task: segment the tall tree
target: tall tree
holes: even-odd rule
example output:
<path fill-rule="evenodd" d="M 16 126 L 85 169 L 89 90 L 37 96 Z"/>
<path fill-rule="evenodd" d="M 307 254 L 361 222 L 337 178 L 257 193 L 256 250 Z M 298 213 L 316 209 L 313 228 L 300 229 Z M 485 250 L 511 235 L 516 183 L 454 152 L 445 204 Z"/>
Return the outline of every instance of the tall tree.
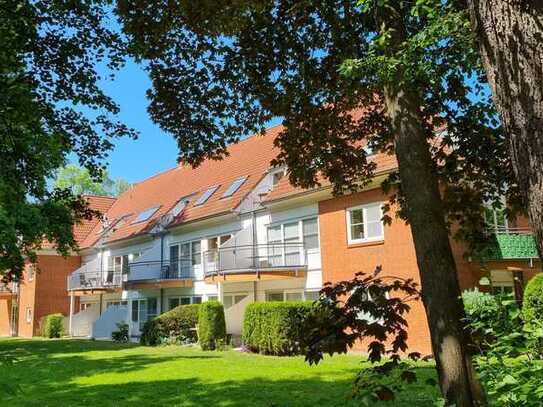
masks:
<path fill-rule="evenodd" d="M 111 147 L 111 138 L 134 133 L 114 119 L 119 107 L 97 86 L 101 79 L 96 66 L 101 63 L 114 70 L 121 66 L 125 50 L 121 37 L 111 29 L 107 15 L 111 1 L 37 1 L 5 0 L 0 5 L 0 129 L 0 277 L 4 280 L 19 279 L 26 260 L 35 261 L 37 251 L 45 240 L 54 243 L 63 255 L 76 248 L 71 228 L 79 219 L 93 215 L 81 198 L 73 195 L 70 190 L 48 189 L 47 183 L 57 168 L 65 164 L 67 155 L 74 152 L 81 164 L 87 167 L 93 176 L 100 175 L 101 161 Z M 82 108 L 92 113 L 85 115 Z"/>
<path fill-rule="evenodd" d="M 491 86 L 494 100 L 501 117 L 505 134 L 508 140 L 509 149 L 517 182 L 526 206 L 538 245 L 539 254 L 543 259 L 543 46 L 543 2 L 536 0 L 498 0 L 492 1 L 468 0 L 472 25 L 482 57 L 488 81 Z"/>
<path fill-rule="evenodd" d="M 132 52 L 147 64 L 152 82 L 149 111 L 153 119 L 178 140 L 181 158 L 196 165 L 206 158 L 221 158 L 228 145 L 251 133 L 260 131 L 271 117 L 282 116 L 284 128 L 274 141 L 281 151 L 273 164 L 287 164 L 291 183 L 305 187 L 317 186 L 321 175 L 330 180 L 336 193 L 356 190 L 370 179 L 375 167 L 362 148 L 366 139 L 374 149 L 397 155 L 399 170 L 386 185 L 399 185 L 392 199 L 401 202 L 401 215 L 410 222 L 421 276 L 423 300 L 427 313 L 442 391 L 449 403 L 469 407 L 485 401 L 473 372 L 462 324 L 463 311 L 458 281 L 448 233 L 450 220 L 481 227 L 481 202 L 492 200 L 504 192 L 504 182 L 510 180 L 510 167 L 492 105 L 480 81 L 483 74 L 472 38 L 466 13 L 445 0 L 290 1 L 286 0 L 177 2 L 162 6 L 135 0 L 119 0 L 119 11 L 126 33 L 130 36 Z"/>
<path fill-rule="evenodd" d="M 69 164 L 59 169 L 54 180 L 53 187 L 59 189 L 69 189 L 75 195 L 80 195 L 85 194 L 103 196 L 117 196 L 130 188 L 131 184 L 122 178 L 111 179 L 107 171 L 102 169 L 98 180 L 93 178 L 87 168 L 73 164 Z"/>

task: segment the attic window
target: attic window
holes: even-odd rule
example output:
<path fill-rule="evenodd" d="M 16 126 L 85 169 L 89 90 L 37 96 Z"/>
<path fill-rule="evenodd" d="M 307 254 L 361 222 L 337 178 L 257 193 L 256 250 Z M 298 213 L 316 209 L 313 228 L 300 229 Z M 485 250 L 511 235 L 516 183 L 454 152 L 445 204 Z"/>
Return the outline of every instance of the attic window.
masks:
<path fill-rule="evenodd" d="M 132 223 L 133 224 L 145 221 L 155 214 L 159 208 L 158 206 L 156 207 L 146 209 L 140 213 Z"/>
<path fill-rule="evenodd" d="M 237 179 L 229 186 L 227 190 L 223 193 L 222 198 L 224 198 L 232 196 L 241 186 L 246 181 L 248 177 L 244 176 Z"/>
<path fill-rule="evenodd" d="M 212 195 L 219 187 L 219 185 L 215 186 L 214 186 L 207 189 L 194 204 L 194 206 L 196 206 L 204 204 Z"/>
<path fill-rule="evenodd" d="M 173 217 L 177 217 L 186 207 L 189 202 L 190 202 L 190 198 L 188 197 L 182 197 L 184 198 L 179 199 L 177 203 L 175 205 L 170 211 L 170 213 Z"/>
<path fill-rule="evenodd" d="M 272 175 L 272 186 L 274 187 L 278 184 L 285 174 L 284 175 L 284 170 L 279 170 L 281 171 L 274 172 Z"/>

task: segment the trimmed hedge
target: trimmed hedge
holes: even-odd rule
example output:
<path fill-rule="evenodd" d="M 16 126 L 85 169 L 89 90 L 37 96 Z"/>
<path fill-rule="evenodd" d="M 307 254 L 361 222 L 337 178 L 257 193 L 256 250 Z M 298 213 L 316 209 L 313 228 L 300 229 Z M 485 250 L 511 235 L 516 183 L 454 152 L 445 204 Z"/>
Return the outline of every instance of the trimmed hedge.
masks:
<path fill-rule="evenodd" d="M 222 304 L 217 301 L 208 301 L 200 305 L 198 324 L 198 338 L 202 350 L 214 350 L 226 344 L 226 329 L 224 309 Z"/>
<path fill-rule="evenodd" d="M 43 336 L 50 338 L 59 338 L 63 335 L 64 331 L 63 323 L 64 319 L 63 315 L 59 313 L 54 314 L 50 314 L 44 317 L 43 322 Z"/>
<path fill-rule="evenodd" d="M 278 355 L 289 355 L 300 354 L 303 350 L 300 346 L 303 333 L 302 328 L 306 317 L 311 311 L 314 303 L 310 301 L 288 301 L 286 302 L 259 302 L 253 303 L 247 306 L 245 312 L 242 337 L 243 343 L 253 351 L 265 354 Z"/>
<path fill-rule="evenodd" d="M 197 341 L 197 337 L 195 329 L 198 322 L 200 304 L 191 304 L 189 305 L 181 305 L 171 310 L 164 313 L 145 323 L 140 340 L 141 344 L 146 345 L 155 346 L 173 338 L 177 341 L 184 342 L 189 342 L 193 343 Z"/>
<path fill-rule="evenodd" d="M 537 274 L 529 281 L 525 289 L 524 293 L 523 306 L 522 310 L 524 319 L 528 327 L 536 328 L 543 327 L 543 274 Z"/>

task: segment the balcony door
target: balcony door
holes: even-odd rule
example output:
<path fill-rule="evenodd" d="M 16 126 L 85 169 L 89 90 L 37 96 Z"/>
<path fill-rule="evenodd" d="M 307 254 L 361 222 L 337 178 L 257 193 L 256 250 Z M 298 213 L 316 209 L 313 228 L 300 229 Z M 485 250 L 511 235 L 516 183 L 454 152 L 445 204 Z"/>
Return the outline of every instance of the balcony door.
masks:
<path fill-rule="evenodd" d="M 152 319 L 158 315 L 158 307 L 157 298 L 148 298 L 144 299 L 132 300 L 131 309 L 131 316 L 133 331 L 134 334 L 137 335 L 141 334 L 144 325 L 147 321 Z"/>

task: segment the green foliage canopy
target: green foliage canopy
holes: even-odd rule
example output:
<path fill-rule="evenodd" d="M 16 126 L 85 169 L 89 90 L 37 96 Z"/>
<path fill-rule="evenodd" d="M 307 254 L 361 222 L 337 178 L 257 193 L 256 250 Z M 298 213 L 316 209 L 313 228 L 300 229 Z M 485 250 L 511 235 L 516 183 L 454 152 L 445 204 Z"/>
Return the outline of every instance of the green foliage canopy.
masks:
<path fill-rule="evenodd" d="M 106 169 L 102 170 L 99 176 L 99 181 L 96 181 L 91 175 L 88 169 L 74 164 L 68 164 L 57 171 L 53 186 L 57 189 L 69 189 L 75 195 L 80 195 L 85 194 L 103 196 L 117 196 L 130 188 L 130 183 L 123 178 L 111 179 Z"/>
<path fill-rule="evenodd" d="M 45 240 L 54 243 L 61 254 L 76 248 L 71 229 L 78 219 L 92 217 L 84 201 L 67 190 L 47 189 L 47 180 L 53 176 L 55 170 L 65 164 L 67 155 L 75 152 L 81 165 L 87 167 L 93 177 L 101 172 L 101 163 L 112 146 L 111 138 L 135 133 L 114 118 L 120 108 L 99 88 L 100 77 L 96 67 L 103 63 L 113 71 L 123 64 L 125 49 L 121 36 L 110 28 L 108 18 L 111 2 L 106 0 L 63 2 L 7 0 L 0 7 L 0 113 L 0 276 L 7 280 L 20 278 L 25 260 L 35 261 L 36 251 Z"/>

